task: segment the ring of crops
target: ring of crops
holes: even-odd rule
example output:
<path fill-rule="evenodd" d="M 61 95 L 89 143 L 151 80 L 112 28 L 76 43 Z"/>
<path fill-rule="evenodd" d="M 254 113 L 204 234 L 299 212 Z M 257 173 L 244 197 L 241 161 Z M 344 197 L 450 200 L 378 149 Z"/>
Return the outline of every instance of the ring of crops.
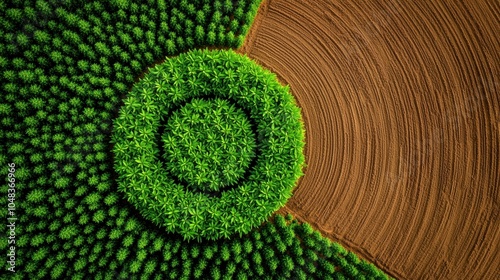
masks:
<path fill-rule="evenodd" d="M 302 175 L 304 135 L 300 112 L 288 88 L 279 84 L 274 74 L 264 69 L 248 58 L 230 50 L 222 51 L 195 50 L 182 54 L 154 67 L 134 86 L 126 99 L 115 122 L 113 138 L 115 159 L 115 169 L 119 175 L 118 189 L 126 193 L 129 201 L 147 218 L 171 232 L 179 232 L 185 239 L 202 238 L 215 239 L 237 233 L 242 234 L 259 225 L 275 211 L 284 205 L 290 196 L 298 178 Z M 255 125 L 258 153 L 250 173 L 234 188 L 222 191 L 218 197 L 194 191 L 176 181 L 172 172 L 165 172 L 165 165 L 179 164 L 184 160 L 184 165 L 167 169 L 184 172 L 190 179 L 201 183 L 210 181 L 208 160 L 201 161 L 202 155 L 227 154 L 224 171 L 231 172 L 240 167 L 234 178 L 246 172 L 242 168 L 253 156 L 253 149 L 249 150 L 243 161 L 239 163 L 240 155 L 253 144 L 248 142 L 252 138 L 251 126 L 246 118 L 235 117 L 234 121 L 244 120 L 241 124 L 228 124 L 229 119 L 219 118 L 224 114 L 230 114 L 232 118 L 238 111 L 229 103 L 234 103 L 248 112 L 248 117 Z M 193 129 L 182 125 L 177 111 L 168 120 L 167 136 L 162 139 L 168 155 L 165 164 L 161 161 L 160 144 L 155 141 L 160 127 L 173 108 L 179 107 L 187 123 L 204 125 L 198 122 L 204 105 L 211 104 L 194 98 L 206 98 L 217 97 L 209 111 L 214 117 L 212 125 L 224 135 L 221 141 L 230 141 L 209 146 L 216 134 L 202 138 L 192 137 Z M 182 134 L 177 139 L 171 136 L 175 134 Z M 215 180 L 225 180 L 223 175 Z M 220 160 L 218 155 L 211 160 Z"/>

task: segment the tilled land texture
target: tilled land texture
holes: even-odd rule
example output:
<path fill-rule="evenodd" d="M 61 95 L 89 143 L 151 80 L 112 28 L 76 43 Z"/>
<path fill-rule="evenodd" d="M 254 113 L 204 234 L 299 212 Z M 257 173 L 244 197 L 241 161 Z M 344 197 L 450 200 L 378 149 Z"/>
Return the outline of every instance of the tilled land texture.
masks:
<path fill-rule="evenodd" d="M 398 278 L 422 279 L 497 279 L 500 275 L 500 127 L 500 0 L 471 1 L 326 1 L 273 0 L 262 3 L 255 25 L 241 50 L 279 75 L 283 83 L 289 84 L 303 112 L 307 137 L 306 153 L 307 169 L 292 198 L 284 209 L 309 222 L 324 233 Z"/>

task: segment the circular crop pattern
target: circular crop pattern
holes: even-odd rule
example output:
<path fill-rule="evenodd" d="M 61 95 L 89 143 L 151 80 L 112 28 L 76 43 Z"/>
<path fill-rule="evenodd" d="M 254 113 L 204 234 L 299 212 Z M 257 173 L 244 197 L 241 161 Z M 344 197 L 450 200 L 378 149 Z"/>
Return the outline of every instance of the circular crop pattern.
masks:
<path fill-rule="evenodd" d="M 235 183 L 245 172 L 255 154 L 255 137 L 251 125 L 244 112 L 226 100 L 216 98 L 212 100 L 194 99 L 175 112 L 168 121 L 163 139 L 165 153 L 166 167 L 181 180 L 186 182 L 191 187 L 205 191 L 216 191 Z"/>
<path fill-rule="evenodd" d="M 247 233 L 251 228 L 260 224 L 288 200 L 298 179 L 302 174 L 304 135 L 300 112 L 287 88 L 279 84 L 274 74 L 262 68 L 251 60 L 232 51 L 205 51 L 189 51 L 152 68 L 132 89 L 115 121 L 113 137 L 115 158 L 115 168 L 119 176 L 119 189 L 127 194 L 128 199 L 147 218 L 171 231 L 181 233 L 185 239 L 202 238 L 215 239 L 229 236 L 234 233 Z"/>
<path fill-rule="evenodd" d="M 307 224 L 276 215 L 245 236 L 195 242 L 182 241 L 182 235 L 167 233 L 164 227 L 151 225 L 150 220 L 137 215 L 137 206 L 144 212 L 160 213 L 158 223 L 177 223 L 176 232 L 194 223 L 202 224 L 207 232 L 191 236 L 208 236 L 215 226 L 228 225 L 227 231 L 235 231 L 234 226 L 244 215 L 202 213 L 198 212 L 242 210 L 225 197 L 248 181 L 259 159 L 277 161 L 264 155 L 266 142 L 300 139 L 261 130 L 252 116 L 262 113 L 245 108 L 235 98 L 218 95 L 212 86 L 231 81 L 242 84 L 231 93 L 246 88 L 265 92 L 270 85 L 244 75 L 263 75 L 261 71 L 234 61 L 215 62 L 209 58 L 196 58 L 185 65 L 177 59 L 168 61 L 177 65 L 163 66 L 150 79 L 154 85 L 141 84 L 126 102 L 120 121 L 113 123 L 123 95 L 127 93 L 147 66 L 166 56 L 173 56 L 203 46 L 225 48 L 241 46 L 259 8 L 260 0 L 233 1 L 89 0 L 0 0 L 0 73 L 1 79 L 0 124 L 0 174 L 10 182 L 1 186 L 0 204 L 15 207 L 7 213 L 22 227 L 10 228 L 10 234 L 16 233 L 14 249 L 4 238 L 0 250 L 8 252 L 10 280 L 32 279 L 238 279 L 273 278 L 300 279 L 365 276 L 368 280 L 381 274 L 318 234 Z M 167 126 L 173 114 L 197 99 L 212 102 L 218 98 L 241 110 L 250 124 L 255 144 L 254 155 L 236 182 L 217 191 L 191 188 L 168 169 L 163 136 L 169 133 Z M 168 100 L 196 85 L 205 94 L 172 102 Z M 206 200 L 195 209 L 184 208 L 193 201 L 191 193 L 203 194 Z M 119 152 L 108 149 L 112 128 L 117 137 L 130 137 L 114 146 Z M 169 209 L 160 200 L 168 196 L 180 203 Z M 258 201 L 246 208 L 252 210 L 271 205 L 267 202 Z M 183 215 L 186 210 L 194 217 L 184 222 L 178 216 L 174 221 L 170 215 Z M 265 197 L 267 190 L 251 187 L 252 195 Z M 159 150 L 153 160 L 146 151 L 143 160 L 138 154 L 149 149 Z M 271 96 L 273 105 L 287 103 L 287 98 Z M 168 176 L 183 189 L 179 192 L 172 190 Z M 117 191 L 119 181 L 123 190 L 134 194 L 129 196 Z M 279 109 L 271 109 L 269 113 L 279 117 Z M 115 166 L 122 176 L 117 179 L 113 171 Z M 208 220 L 214 216 L 225 222 L 212 222 Z M 277 176 L 293 176 L 289 170 Z M 285 109 L 285 117 L 296 116 Z M 147 160 L 161 162 L 152 166 Z M 172 104 L 164 107 L 162 99 Z M 208 77 L 220 80 L 215 84 Z M 287 161 L 295 158 L 283 156 Z"/>

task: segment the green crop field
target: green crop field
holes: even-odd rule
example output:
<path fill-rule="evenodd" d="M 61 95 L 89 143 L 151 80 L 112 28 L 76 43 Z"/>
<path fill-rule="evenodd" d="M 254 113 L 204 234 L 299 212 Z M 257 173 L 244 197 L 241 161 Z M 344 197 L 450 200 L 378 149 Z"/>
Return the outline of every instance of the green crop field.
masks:
<path fill-rule="evenodd" d="M 322 236 L 308 225 L 273 213 L 285 204 L 302 174 L 304 133 L 300 112 L 288 87 L 278 83 L 276 76 L 250 59 L 231 50 L 241 46 L 257 12 L 260 0 L 234 1 L 160 1 L 0 0 L 0 173 L 4 180 L 0 187 L 4 222 L 10 224 L 0 241 L 0 248 L 5 258 L 0 279 L 387 279 L 386 275 L 375 267 Z"/>

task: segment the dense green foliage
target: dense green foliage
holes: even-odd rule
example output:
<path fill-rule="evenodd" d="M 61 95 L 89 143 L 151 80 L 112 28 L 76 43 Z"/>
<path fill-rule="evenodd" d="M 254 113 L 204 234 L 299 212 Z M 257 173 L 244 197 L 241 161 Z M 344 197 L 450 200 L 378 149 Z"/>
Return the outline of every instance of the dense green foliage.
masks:
<path fill-rule="evenodd" d="M 163 139 L 165 154 L 166 167 L 181 180 L 191 187 L 205 191 L 218 191 L 225 187 L 235 184 L 244 174 L 255 154 L 255 138 L 251 124 L 243 111 L 227 101 L 223 99 L 206 100 L 202 99 L 195 99 L 172 114 L 168 121 Z"/>
<path fill-rule="evenodd" d="M 229 236 L 234 233 L 247 233 L 252 228 L 259 225 L 287 202 L 298 179 L 302 175 L 304 136 L 300 113 L 288 88 L 280 85 L 274 74 L 262 68 L 247 57 L 231 51 L 202 51 L 196 50 L 179 55 L 153 68 L 134 86 L 126 99 L 115 122 L 115 130 L 113 135 L 115 167 L 119 175 L 118 188 L 127 194 L 128 200 L 140 210 L 143 215 L 159 225 L 163 225 L 168 231 L 181 233 L 186 239 L 201 238 L 215 239 Z M 255 163 L 245 178 L 234 188 L 222 191 L 219 198 L 200 192 L 195 192 L 175 181 L 176 173 L 164 172 L 159 146 L 155 141 L 162 119 L 168 117 L 172 107 L 180 106 L 192 111 L 199 102 L 194 101 L 185 106 L 185 102 L 194 98 L 216 96 L 211 114 L 214 118 L 225 112 L 224 107 L 217 104 L 217 100 L 226 100 L 227 104 L 233 103 L 248 111 L 248 117 L 244 112 L 240 119 L 248 119 L 255 123 L 258 153 L 255 158 Z M 211 168 L 209 164 L 188 166 L 192 159 L 184 157 L 187 152 L 191 155 L 204 151 L 200 148 L 206 139 L 200 138 L 193 139 L 189 129 L 184 129 L 174 113 L 168 120 L 166 143 L 167 154 L 174 154 L 165 160 L 181 165 L 180 159 L 185 159 L 184 168 L 188 169 L 187 176 L 201 176 L 201 182 L 210 180 L 206 171 Z M 221 119 L 212 122 L 233 144 L 213 145 L 209 155 L 233 150 L 230 162 L 224 168 L 239 168 L 236 150 L 241 145 L 230 137 L 241 138 L 237 130 L 241 128 L 238 124 L 233 125 L 234 129 Z M 168 133 L 169 126 L 182 135 L 181 146 L 185 140 L 190 142 L 185 149 L 168 150 L 177 143 Z M 195 124 L 200 114 L 184 112 L 188 122 Z M 244 121 L 242 133 L 248 134 L 249 125 Z M 243 140 L 252 136 L 246 134 Z"/>
<path fill-rule="evenodd" d="M 290 258 L 295 263 L 290 273 L 300 279 L 342 277 L 349 275 L 383 275 L 371 265 L 357 262 L 354 255 L 343 252 L 326 259 L 324 251 L 313 247 L 289 249 L 304 257 L 277 258 L 289 242 L 276 242 L 274 238 L 303 243 L 303 234 L 294 226 L 295 238 L 289 233 L 282 236 L 273 223 L 265 223 L 261 230 L 228 240 L 197 242 L 185 242 L 180 235 L 167 233 L 137 214 L 137 210 L 117 191 L 111 148 L 112 121 L 118 109 L 121 98 L 132 86 L 134 81 L 148 66 L 167 55 L 176 55 L 186 50 L 210 45 L 233 47 L 240 44 L 255 15 L 259 0 L 237 1 L 217 0 L 195 1 L 149 0 L 145 1 L 23 0 L 0 0 L 0 162 L 0 176 L 7 178 L 7 162 L 16 163 L 16 274 L 6 271 L 6 261 L 1 276 L 10 279 L 212 279 L 229 278 L 254 279 L 264 275 L 274 278 L 285 275 L 291 266 Z M 7 185 L 5 180 L 0 186 L 0 205 L 7 205 Z M 0 238 L 0 251 L 6 252 L 9 245 L 6 238 Z M 330 275 L 333 266 L 340 271 Z M 281 267 L 285 270 L 271 270 Z"/>

